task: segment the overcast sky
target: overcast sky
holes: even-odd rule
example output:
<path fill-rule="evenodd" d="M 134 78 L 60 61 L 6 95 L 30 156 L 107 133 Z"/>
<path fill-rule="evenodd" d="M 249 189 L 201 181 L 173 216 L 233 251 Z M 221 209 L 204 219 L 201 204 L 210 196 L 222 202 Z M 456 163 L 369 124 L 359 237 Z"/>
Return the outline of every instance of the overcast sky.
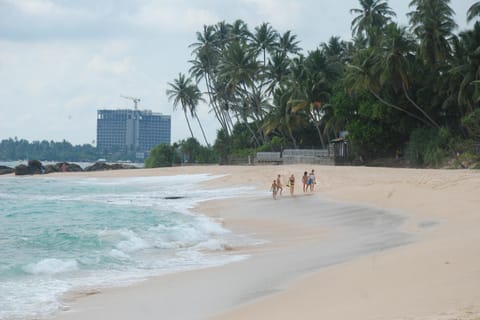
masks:
<path fill-rule="evenodd" d="M 166 96 L 167 83 L 176 78 L 179 72 L 188 73 L 191 48 L 187 46 L 196 41 L 195 33 L 202 30 L 202 26 L 222 21 L 231 22 L 239 18 L 247 23 L 250 30 L 264 22 L 268 22 L 280 33 L 290 30 L 297 36 L 304 53 L 312 50 L 332 36 L 339 36 L 345 40 L 350 40 L 351 8 L 359 8 L 359 0 L 172 0 L 0 0 L 0 139 L 17 137 L 29 140 L 66 140 L 74 144 L 92 143 L 96 138 L 96 110 L 101 109 L 133 108 L 133 102 L 120 96 L 140 97 L 140 108 L 172 115 L 172 142 L 187 138 L 189 134 L 181 110 L 174 112 Z M 219 126 L 213 116 L 209 114 L 206 106 L 201 106 L 199 112 L 201 120 L 205 125 L 210 142 L 214 141 Z M 452 0 L 451 5 L 456 13 L 456 20 L 462 30 L 466 28 L 466 12 L 474 0 Z M 406 26 L 409 0 L 389 0 L 389 5 L 397 14 L 396 21 Z M 194 132 L 201 138 L 200 129 L 192 122 Z"/>

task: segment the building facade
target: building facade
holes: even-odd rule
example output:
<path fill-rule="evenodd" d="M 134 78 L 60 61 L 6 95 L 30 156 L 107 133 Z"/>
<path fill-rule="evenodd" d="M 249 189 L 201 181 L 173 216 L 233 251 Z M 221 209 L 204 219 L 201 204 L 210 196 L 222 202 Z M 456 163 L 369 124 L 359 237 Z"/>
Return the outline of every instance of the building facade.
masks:
<path fill-rule="evenodd" d="M 119 150 L 132 151 L 140 153 L 147 153 L 154 147 L 159 144 L 170 144 L 171 140 L 171 116 L 153 112 L 149 110 L 131 110 L 127 109 L 111 110 L 102 109 L 97 111 L 97 147 L 101 152 L 121 151 Z"/>

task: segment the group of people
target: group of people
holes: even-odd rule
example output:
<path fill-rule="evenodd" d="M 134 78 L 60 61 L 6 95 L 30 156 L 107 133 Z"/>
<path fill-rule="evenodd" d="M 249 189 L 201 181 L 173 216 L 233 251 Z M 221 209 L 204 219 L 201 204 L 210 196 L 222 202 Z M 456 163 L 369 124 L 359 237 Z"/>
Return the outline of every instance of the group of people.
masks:
<path fill-rule="evenodd" d="M 313 192 L 314 190 L 314 186 L 316 183 L 316 179 L 315 174 L 313 168 L 309 174 L 306 170 L 302 177 L 303 189 L 303 193 L 308 191 Z M 273 182 L 271 187 L 272 195 L 273 199 L 277 199 L 278 195 L 282 196 L 283 189 L 283 185 L 281 180 L 281 176 L 279 173 L 277 177 Z M 295 177 L 292 173 L 289 178 L 286 186 L 290 189 L 290 195 L 292 196 L 294 195 Z"/>

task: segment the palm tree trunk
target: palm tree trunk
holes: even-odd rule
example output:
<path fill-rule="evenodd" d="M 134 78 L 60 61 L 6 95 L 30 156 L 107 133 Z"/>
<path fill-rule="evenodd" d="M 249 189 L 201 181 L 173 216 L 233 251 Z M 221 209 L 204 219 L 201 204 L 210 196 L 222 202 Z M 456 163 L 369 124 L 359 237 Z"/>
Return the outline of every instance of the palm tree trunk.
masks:
<path fill-rule="evenodd" d="M 194 135 L 192 130 L 191 127 L 190 123 L 188 119 L 187 112 L 184 112 L 185 117 L 190 133 L 191 133 L 191 137 L 194 138 Z"/>
<path fill-rule="evenodd" d="M 417 116 L 402 108 L 392 104 L 387 101 L 383 99 L 371 89 L 369 87 L 368 91 L 373 95 L 381 102 L 386 105 L 392 108 L 402 112 L 405 113 L 413 118 L 418 120 L 427 125 L 428 125 L 432 124 L 428 122 L 424 119 Z"/>
<path fill-rule="evenodd" d="M 207 147 L 211 147 L 210 146 L 207 140 L 206 135 L 204 131 L 203 127 L 200 121 L 196 112 L 195 113 L 195 118 L 196 118 L 199 125 L 204 139 Z"/>
<path fill-rule="evenodd" d="M 427 113 L 410 98 L 410 96 L 409 96 L 404 83 L 402 83 L 402 87 L 405 95 L 409 102 L 411 102 L 415 107 L 417 109 L 433 124 L 436 128 L 440 128 L 440 127 Z"/>
<path fill-rule="evenodd" d="M 322 136 L 321 132 L 319 128 L 319 126 L 315 121 L 314 123 L 315 127 L 319 136 L 322 147 L 322 149 L 325 149 L 325 145 L 324 140 Z"/>

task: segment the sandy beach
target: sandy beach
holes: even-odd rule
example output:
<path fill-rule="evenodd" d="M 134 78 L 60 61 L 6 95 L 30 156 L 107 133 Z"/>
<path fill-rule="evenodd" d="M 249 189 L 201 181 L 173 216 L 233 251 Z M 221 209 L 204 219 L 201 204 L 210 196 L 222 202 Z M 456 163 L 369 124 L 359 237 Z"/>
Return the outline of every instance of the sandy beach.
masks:
<path fill-rule="evenodd" d="M 480 319 L 480 172 L 467 170 L 434 170 L 292 165 L 288 166 L 198 166 L 155 169 L 123 170 L 103 172 L 55 174 L 54 177 L 85 175 L 97 177 L 170 175 L 204 173 L 221 176 L 201 186 L 205 188 L 228 186 L 253 186 L 259 190 L 258 196 L 205 202 L 194 209 L 200 214 L 208 215 L 234 232 L 262 240 L 262 244 L 251 247 L 228 249 L 237 254 L 249 255 L 248 259 L 222 266 L 178 273 L 153 278 L 132 286 L 93 291 L 66 300 L 67 309 L 57 313 L 54 319 L 366 319 Z M 292 172 L 296 177 L 295 196 L 291 197 L 286 189 L 278 200 L 273 200 L 268 190 L 276 174 L 281 174 L 285 182 Z M 317 179 L 316 192 L 303 194 L 300 181 L 302 173 L 315 169 Z"/>

